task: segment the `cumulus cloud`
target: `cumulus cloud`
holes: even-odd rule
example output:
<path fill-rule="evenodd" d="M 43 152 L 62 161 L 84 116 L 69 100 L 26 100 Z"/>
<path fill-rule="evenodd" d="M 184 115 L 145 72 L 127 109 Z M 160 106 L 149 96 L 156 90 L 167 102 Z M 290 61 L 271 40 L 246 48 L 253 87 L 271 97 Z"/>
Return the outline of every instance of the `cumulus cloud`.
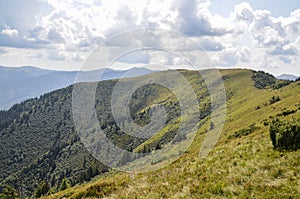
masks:
<path fill-rule="evenodd" d="M 61 34 L 54 28 L 52 29 L 50 29 L 47 35 L 47 37 L 49 41 L 52 41 L 56 43 L 63 43 L 65 41 Z"/>
<path fill-rule="evenodd" d="M 245 2 L 235 6 L 228 17 L 210 13 L 210 0 L 172 0 L 168 1 L 152 0 L 130 0 L 124 1 L 114 0 L 106 1 L 84 0 L 29 0 L 25 1 L 13 0 L 0 0 L 0 46 L 14 48 L 45 49 L 39 58 L 44 60 L 81 62 L 85 59 L 82 53 L 93 51 L 101 42 L 106 41 L 106 45 L 115 47 L 134 46 L 138 47 L 149 46 L 160 48 L 167 46 L 169 49 L 192 53 L 198 49 L 193 45 L 187 45 L 183 40 L 167 35 L 163 37 L 153 37 L 144 33 L 143 39 L 135 40 L 133 35 L 128 34 L 122 38 L 110 42 L 105 40 L 122 32 L 143 27 L 157 27 L 169 30 L 174 30 L 184 34 L 193 40 L 207 51 L 218 66 L 237 66 L 250 63 L 259 67 L 277 67 L 281 64 L 295 64 L 300 51 L 300 9 L 294 11 L 287 17 L 273 17 L 269 10 L 254 10 L 250 4 Z M 141 53 L 135 57 L 131 55 L 125 56 L 120 60 L 127 63 L 139 62 L 144 63 L 161 60 L 163 63 L 172 64 L 176 63 L 176 58 L 154 54 Z M 114 54 L 118 53 L 118 49 L 114 49 Z M 10 54 L 4 49 L 3 53 Z M 13 15 L 10 13 L 18 13 Z"/>
<path fill-rule="evenodd" d="M 239 21 L 244 21 L 248 23 L 251 23 L 253 20 L 255 16 L 254 12 L 252 8 L 249 3 L 245 2 L 242 3 L 237 5 L 236 5 L 234 9 L 234 15 L 235 15 L 234 17 Z"/>
<path fill-rule="evenodd" d="M 41 48 L 45 45 L 48 43 L 46 42 L 38 40 L 36 41 L 31 41 L 25 38 L 15 34 L 10 34 L 0 32 L 0 46 L 10 47 L 15 48 L 25 48 L 34 49 Z"/>
<path fill-rule="evenodd" d="M 216 59 L 214 60 L 215 62 L 218 66 L 229 67 L 233 67 L 237 64 L 239 60 L 239 56 L 237 52 L 234 50 L 224 50 L 224 51 L 220 53 Z"/>
<path fill-rule="evenodd" d="M 281 22 L 281 21 L 272 17 L 271 16 L 269 11 L 255 11 L 255 18 L 254 18 L 250 28 L 251 28 L 251 32 L 253 35 L 258 45 L 265 46 L 263 47 L 268 47 L 283 43 L 285 39 L 286 35 L 286 33 Z"/>
<path fill-rule="evenodd" d="M 0 0 L 0 45 L 5 46 L 17 48 L 39 48 L 43 46 L 47 42 L 42 42 L 38 39 L 34 40 L 30 39 L 30 32 L 36 27 L 39 15 L 45 14 L 46 9 L 40 10 L 41 5 L 44 9 L 47 4 L 43 1 L 31 0 L 24 1 L 12 0 L 10 1 Z"/>
<path fill-rule="evenodd" d="M 12 37 L 18 36 L 18 31 L 15 29 L 3 29 L 1 32 L 1 34 L 6 35 Z"/>
<path fill-rule="evenodd" d="M 223 46 L 221 42 L 216 41 L 210 38 L 203 38 L 205 39 L 201 39 L 199 43 L 200 43 L 201 47 L 205 49 L 203 50 L 210 51 L 220 51 L 224 49 L 225 47 Z"/>
<path fill-rule="evenodd" d="M 240 59 L 240 61 L 245 62 L 249 62 L 251 57 L 251 51 L 249 47 L 245 46 L 244 45 L 240 51 L 239 55 Z"/>
<path fill-rule="evenodd" d="M 278 68 L 283 64 L 296 64 L 292 61 L 295 56 L 299 55 L 300 48 L 298 46 L 300 43 L 298 37 L 300 28 L 299 24 L 300 14 L 299 10 L 292 12 L 289 17 L 273 17 L 269 10 L 254 10 L 249 3 L 242 3 L 235 6 L 234 10 L 226 20 L 231 21 L 235 27 L 234 32 L 220 38 L 223 38 L 222 43 L 225 47 L 226 50 L 233 49 L 237 52 L 237 57 L 239 57 L 240 62 L 237 63 L 234 54 L 223 51 L 224 53 L 217 55 L 217 63 L 223 66 L 232 66 L 236 65 L 245 66 L 246 63 L 250 63 L 259 67 L 270 68 L 272 71 L 274 68 Z"/>
<path fill-rule="evenodd" d="M 208 3 L 203 3 L 196 0 L 187 1 L 185 0 L 178 0 L 174 2 L 173 9 L 177 11 L 176 24 L 174 25 L 177 29 L 179 31 L 189 36 L 201 36 L 205 35 L 214 36 L 219 36 L 231 32 L 231 30 L 227 30 L 226 27 L 213 27 L 212 21 L 212 17 L 207 7 Z"/>
<path fill-rule="evenodd" d="M 276 46 L 274 50 L 268 52 L 269 54 L 274 55 L 297 55 L 298 53 L 297 49 L 290 45 L 286 45 L 282 46 Z"/>

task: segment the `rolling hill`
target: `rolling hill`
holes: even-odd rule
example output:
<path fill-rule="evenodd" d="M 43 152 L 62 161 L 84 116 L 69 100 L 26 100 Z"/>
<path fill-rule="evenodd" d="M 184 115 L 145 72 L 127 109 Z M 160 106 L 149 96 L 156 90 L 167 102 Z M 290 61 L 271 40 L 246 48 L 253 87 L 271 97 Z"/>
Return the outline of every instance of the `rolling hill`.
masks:
<path fill-rule="evenodd" d="M 0 145 L 1 149 L 0 172 L 2 191 L 6 185 L 10 185 L 22 196 L 36 196 L 47 195 L 43 198 L 234 198 L 298 198 L 300 185 L 299 176 L 300 152 L 274 150 L 269 133 L 269 127 L 275 118 L 292 121 L 300 117 L 300 82 L 291 82 L 277 79 L 267 73 L 241 69 L 220 70 L 226 91 L 227 106 L 225 124 L 221 135 L 216 145 L 206 158 L 201 158 L 199 153 L 206 135 L 214 131 L 219 126 L 210 122 L 214 111 L 208 89 L 199 73 L 195 71 L 179 70 L 195 91 L 199 105 L 199 126 L 187 151 L 181 151 L 179 159 L 172 163 L 155 171 L 143 173 L 127 173 L 109 169 L 90 155 L 83 145 L 86 141 L 76 129 L 72 115 L 71 106 L 73 86 L 46 94 L 38 99 L 29 100 L 14 106 L 9 111 L 0 111 Z M 95 104 L 96 116 L 102 129 L 111 142 L 125 150 L 136 153 L 138 156 L 117 164 L 125 167 L 136 161 L 143 162 L 142 168 L 163 164 L 160 159 L 147 157 L 168 147 L 170 142 L 185 144 L 190 137 L 190 132 L 183 136 L 178 136 L 178 130 L 181 125 L 187 129 L 194 125 L 192 117 L 198 110 L 194 109 L 186 113 L 180 111 L 179 99 L 166 88 L 151 83 L 136 90 L 133 94 L 129 104 L 130 115 L 135 123 L 144 126 L 150 123 L 150 109 L 157 104 L 165 108 L 167 117 L 163 128 L 150 138 L 139 138 L 126 134 L 120 129 L 112 116 L 111 99 L 117 80 L 107 80 L 97 84 Z M 171 70 L 118 81 L 128 89 L 137 82 L 147 77 L 172 80 L 175 91 L 184 96 L 185 90 L 180 87 L 181 82 L 174 77 Z M 172 153 L 168 151 L 163 154 L 163 160 L 172 157 Z M 87 133 L 86 138 L 93 134 L 93 125 Z M 114 161 L 113 157 L 105 156 L 110 163 Z M 103 156 L 101 147 L 97 153 Z M 116 103 L 122 107 L 121 99 Z M 95 83 L 81 83 L 88 86 Z M 88 124 L 88 118 L 81 118 Z"/>

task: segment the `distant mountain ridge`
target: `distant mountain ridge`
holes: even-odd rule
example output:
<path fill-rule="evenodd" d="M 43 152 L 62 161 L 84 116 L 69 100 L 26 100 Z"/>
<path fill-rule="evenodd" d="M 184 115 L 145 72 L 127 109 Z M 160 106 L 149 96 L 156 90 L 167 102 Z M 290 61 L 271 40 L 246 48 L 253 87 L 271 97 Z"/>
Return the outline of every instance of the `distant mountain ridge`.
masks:
<path fill-rule="evenodd" d="M 27 99 L 37 97 L 45 93 L 68 86 L 74 83 L 77 77 L 78 71 L 59 71 L 43 69 L 35 67 L 30 66 L 14 67 L 6 67 L 0 66 L 0 110 L 4 110 L 10 108 L 14 104 L 18 103 Z M 144 68 L 132 68 L 127 70 L 99 69 L 101 70 L 88 71 L 80 72 L 84 74 L 83 77 L 83 81 L 95 81 L 99 80 L 99 74 L 100 76 L 102 73 L 101 80 L 105 80 L 121 78 L 124 76 L 129 77 L 134 77 L 143 75 L 148 74 L 154 72 L 154 71 Z"/>
<path fill-rule="evenodd" d="M 287 80 L 294 81 L 300 77 L 290 74 L 283 74 L 276 77 L 278 79 Z"/>

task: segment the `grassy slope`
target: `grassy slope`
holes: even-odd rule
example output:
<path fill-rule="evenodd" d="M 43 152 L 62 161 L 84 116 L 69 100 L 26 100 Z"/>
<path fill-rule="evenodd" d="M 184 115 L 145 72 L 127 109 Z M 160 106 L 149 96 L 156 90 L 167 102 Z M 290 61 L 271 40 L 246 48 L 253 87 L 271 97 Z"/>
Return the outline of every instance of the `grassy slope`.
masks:
<path fill-rule="evenodd" d="M 167 167 L 155 172 L 139 174 L 116 173 L 88 183 L 71 188 L 45 198 L 97 198 L 101 197 L 112 198 L 208 198 L 225 198 L 229 197 L 238 198 L 297 198 L 300 194 L 300 151 L 292 152 L 279 152 L 273 150 L 268 131 L 269 127 L 264 125 L 264 121 L 271 121 L 270 117 L 282 112 L 284 108 L 292 110 L 300 106 L 300 87 L 296 82 L 278 90 L 258 90 L 252 86 L 252 71 L 246 70 L 221 70 L 222 75 L 226 77 L 225 85 L 228 96 L 234 94 L 227 102 L 227 113 L 226 122 L 221 136 L 217 145 L 211 152 L 206 159 L 200 159 L 198 155 L 204 135 L 199 134 L 187 153 L 175 162 Z M 254 123 L 260 128 L 251 134 L 240 138 L 228 139 L 228 135 L 232 135 L 238 130 L 247 127 Z M 275 95 L 279 96 L 282 100 L 274 104 L 266 106 L 262 105 Z M 283 118 L 287 119 L 300 116 L 299 111 Z M 254 108 L 260 106 L 259 111 Z M 204 127 L 198 131 L 204 131 Z"/>

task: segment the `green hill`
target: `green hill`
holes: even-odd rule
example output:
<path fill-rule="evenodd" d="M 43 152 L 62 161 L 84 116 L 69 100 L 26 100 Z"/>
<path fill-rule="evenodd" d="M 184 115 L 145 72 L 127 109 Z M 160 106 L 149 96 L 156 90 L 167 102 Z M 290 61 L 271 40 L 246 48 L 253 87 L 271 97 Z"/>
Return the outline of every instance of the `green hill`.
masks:
<path fill-rule="evenodd" d="M 46 194 L 45 198 L 183 198 L 297 198 L 300 193 L 299 169 L 300 159 L 300 152 L 296 150 L 274 150 L 270 137 L 269 131 L 270 125 L 274 119 L 293 121 L 300 117 L 300 87 L 299 82 L 280 81 L 265 73 L 239 69 L 220 70 L 224 82 L 227 98 L 227 114 L 224 128 L 217 144 L 206 158 L 200 158 L 199 154 L 205 135 L 214 129 L 214 124 L 210 123 L 211 110 L 209 93 L 201 76 L 195 71 L 179 71 L 190 83 L 195 90 L 200 106 L 199 110 L 201 114 L 200 127 L 192 144 L 187 151 L 182 153 L 180 158 L 168 166 L 152 172 L 142 173 L 124 173 L 111 170 L 105 174 L 109 169 L 97 161 L 86 151 L 76 133 L 71 115 L 71 101 L 72 87 L 53 92 L 45 95 L 39 99 L 30 100 L 18 105 L 8 111 L 0 113 L 1 157 L 1 181 L 3 186 L 7 184 L 13 186 L 20 194 L 31 195 L 42 187 L 44 181 L 49 184 L 44 191 L 40 191 L 38 195 Z M 121 148 L 138 153 L 160 150 L 166 146 L 176 135 L 178 128 L 178 117 L 183 118 L 184 125 L 189 125 L 191 116 L 181 115 L 178 105 L 178 100 L 169 90 L 154 84 L 150 84 L 137 90 L 130 102 L 130 113 L 134 121 L 142 126 L 149 123 L 149 108 L 156 104 L 160 104 L 166 109 L 167 119 L 165 127 L 157 134 L 148 139 L 142 138 L 138 139 L 123 132 L 117 126 L 112 117 L 110 106 L 112 90 L 117 81 L 113 80 L 99 83 L 97 89 L 97 93 L 102 93 L 96 99 L 97 118 L 101 127 L 112 142 Z M 129 86 L 140 77 L 132 79 L 124 79 L 122 83 Z M 146 162 L 145 166 L 161 163 L 153 159 Z M 97 175 L 99 175 L 88 183 L 79 184 Z M 73 187 L 66 188 L 65 177 Z M 48 195 L 61 189 L 67 189 L 53 195 Z M 165 75 L 170 78 L 171 73 L 166 70 Z M 157 72 L 150 76 L 160 76 Z M 174 80 L 174 84 L 179 83 Z"/>
<path fill-rule="evenodd" d="M 18 192 L 21 197 L 34 195 L 38 196 L 42 194 L 38 190 L 45 185 L 46 189 L 41 192 L 47 192 L 51 193 L 59 191 L 61 186 L 66 178 L 71 186 L 88 181 L 95 176 L 106 172 L 110 169 L 98 161 L 85 149 L 76 131 L 72 115 L 72 95 L 73 85 L 44 95 L 38 99 L 28 100 L 20 104 L 14 105 L 9 111 L 0 111 L 0 185 L 2 192 L 7 185 L 11 186 Z M 146 138 L 138 138 L 125 134 L 117 125 L 113 118 L 110 105 L 112 92 L 117 80 L 101 81 L 97 87 L 97 97 L 95 101 L 95 105 L 98 119 L 102 129 L 110 140 L 119 147 L 126 150 L 131 151 L 146 141 Z M 167 122 L 168 125 L 174 124 L 177 118 L 180 114 L 178 110 L 178 104 L 171 92 L 158 85 L 153 84 L 149 84 L 137 90 L 130 104 L 131 113 L 136 123 L 145 124 L 149 123 L 149 106 L 155 103 L 159 103 L 166 108 L 168 117 Z M 168 141 L 175 136 L 176 130 L 163 136 L 156 144 L 160 144 Z M 130 86 L 143 77 L 122 80 L 124 85 Z M 81 83 L 81 85 L 93 85 L 96 83 Z M 157 73 L 149 76 L 158 77 Z M 154 149 L 149 147 L 148 152 Z M 165 74 L 170 76 L 170 71 Z M 181 71 L 184 73 L 190 73 L 187 71 Z M 108 155 L 107 159 L 112 158 Z"/>

